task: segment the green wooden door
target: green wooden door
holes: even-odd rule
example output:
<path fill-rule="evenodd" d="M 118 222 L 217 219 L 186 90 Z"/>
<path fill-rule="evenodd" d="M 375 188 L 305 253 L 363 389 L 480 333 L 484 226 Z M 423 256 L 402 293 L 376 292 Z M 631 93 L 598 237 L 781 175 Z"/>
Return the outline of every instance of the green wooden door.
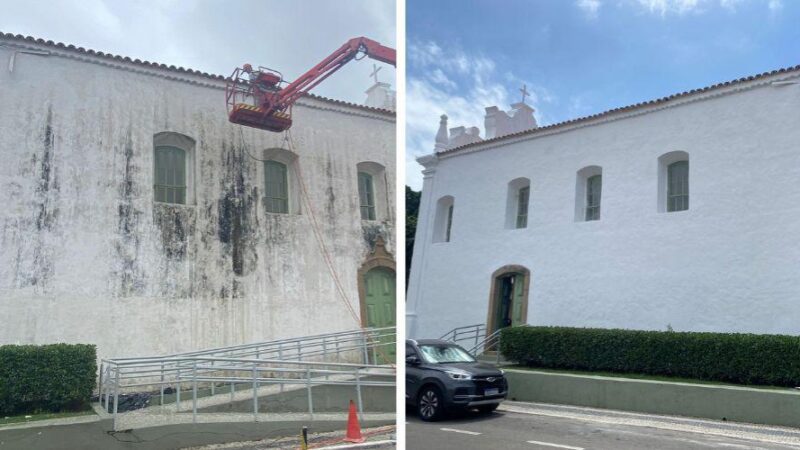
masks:
<path fill-rule="evenodd" d="M 525 292 L 525 278 L 524 274 L 516 273 L 518 274 L 506 274 L 497 279 L 497 292 L 496 309 L 494 321 L 494 330 L 510 326 L 517 326 L 525 324 L 524 312 Z"/>
<path fill-rule="evenodd" d="M 513 297 L 512 307 L 511 326 L 517 326 L 524 325 L 523 310 L 523 303 L 525 298 L 524 291 L 525 280 L 523 274 L 516 274 L 513 279 L 513 288 L 514 292 Z"/>
<path fill-rule="evenodd" d="M 364 281 L 365 285 L 365 302 L 366 326 L 374 328 L 395 327 L 396 323 L 395 308 L 395 272 L 384 268 L 374 268 L 366 273 Z M 381 342 L 388 344 L 380 346 L 381 351 L 377 353 L 379 363 L 395 362 L 395 336 L 393 332 L 381 338 Z M 388 357 L 392 361 L 385 361 Z"/>

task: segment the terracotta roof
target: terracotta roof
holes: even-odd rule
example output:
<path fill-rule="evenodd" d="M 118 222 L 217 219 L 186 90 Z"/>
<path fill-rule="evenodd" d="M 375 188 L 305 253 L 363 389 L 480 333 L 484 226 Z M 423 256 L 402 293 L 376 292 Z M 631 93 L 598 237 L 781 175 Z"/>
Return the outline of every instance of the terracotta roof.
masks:
<path fill-rule="evenodd" d="M 783 73 L 800 71 L 800 65 L 777 69 L 772 71 L 719 83 L 705 87 L 682 92 L 656 99 L 616 108 L 591 115 L 568 120 L 536 128 L 521 131 L 473 143 L 463 145 L 439 152 L 436 154 L 445 154 L 490 143 L 496 142 L 526 135 L 534 135 L 541 132 L 549 131 L 585 122 L 619 113 L 643 108 L 665 103 L 672 100 L 739 84 Z"/>
<path fill-rule="evenodd" d="M 126 56 L 122 56 L 84 48 L 69 44 L 36 38 L 30 36 L 16 35 L 0 31 L 0 39 L 4 39 L 46 46 L 107 59 L 151 68 L 198 76 L 213 80 L 224 81 L 228 79 L 228 77 L 216 74 L 212 74 L 191 69 L 131 58 Z M 338 105 L 346 106 L 383 114 L 395 116 L 395 112 L 387 109 L 372 107 L 360 104 L 325 97 L 309 93 L 307 97 Z"/>

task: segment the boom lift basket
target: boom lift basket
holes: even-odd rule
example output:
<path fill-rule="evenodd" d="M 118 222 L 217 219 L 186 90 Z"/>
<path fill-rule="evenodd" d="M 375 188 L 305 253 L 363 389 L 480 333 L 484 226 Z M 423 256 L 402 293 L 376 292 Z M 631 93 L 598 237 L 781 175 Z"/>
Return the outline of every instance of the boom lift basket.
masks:
<path fill-rule="evenodd" d="M 247 65 L 236 69 L 226 83 L 226 104 L 230 122 L 251 127 L 277 132 L 281 132 L 291 127 L 292 123 L 291 114 L 291 109 L 285 110 L 272 108 L 272 99 L 276 97 L 281 89 L 282 77 L 279 72 L 261 67 L 256 71 Z"/>

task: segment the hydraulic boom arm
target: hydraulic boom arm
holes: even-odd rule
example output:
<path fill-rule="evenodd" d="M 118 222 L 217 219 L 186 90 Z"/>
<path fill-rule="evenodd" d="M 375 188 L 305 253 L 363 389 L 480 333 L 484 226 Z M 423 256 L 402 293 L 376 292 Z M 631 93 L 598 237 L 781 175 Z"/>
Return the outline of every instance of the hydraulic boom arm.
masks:
<path fill-rule="evenodd" d="M 231 122 L 272 131 L 282 131 L 291 127 L 291 117 L 289 112 L 294 102 L 360 54 L 388 64 L 396 65 L 396 53 L 394 49 L 382 45 L 377 42 L 364 37 L 358 37 L 350 40 L 314 67 L 283 88 L 278 87 L 283 78 L 277 72 L 261 68 L 255 72 L 248 64 L 235 70 L 228 84 L 226 95 L 229 111 L 229 118 Z M 253 104 L 236 101 L 252 99 Z M 242 77 L 245 73 L 249 74 L 247 81 Z"/>

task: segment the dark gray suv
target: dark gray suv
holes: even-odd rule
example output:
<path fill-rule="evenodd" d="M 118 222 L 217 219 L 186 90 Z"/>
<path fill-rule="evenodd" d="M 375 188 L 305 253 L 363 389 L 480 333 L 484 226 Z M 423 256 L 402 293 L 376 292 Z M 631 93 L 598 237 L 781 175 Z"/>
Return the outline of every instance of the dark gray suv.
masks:
<path fill-rule="evenodd" d="M 474 408 L 486 413 L 494 411 L 507 396 L 507 383 L 503 371 L 490 364 L 479 362 L 463 348 L 451 342 L 442 340 L 406 340 L 406 403 L 415 406 L 421 419 L 425 421 L 434 421 L 440 419 L 448 410 Z"/>

